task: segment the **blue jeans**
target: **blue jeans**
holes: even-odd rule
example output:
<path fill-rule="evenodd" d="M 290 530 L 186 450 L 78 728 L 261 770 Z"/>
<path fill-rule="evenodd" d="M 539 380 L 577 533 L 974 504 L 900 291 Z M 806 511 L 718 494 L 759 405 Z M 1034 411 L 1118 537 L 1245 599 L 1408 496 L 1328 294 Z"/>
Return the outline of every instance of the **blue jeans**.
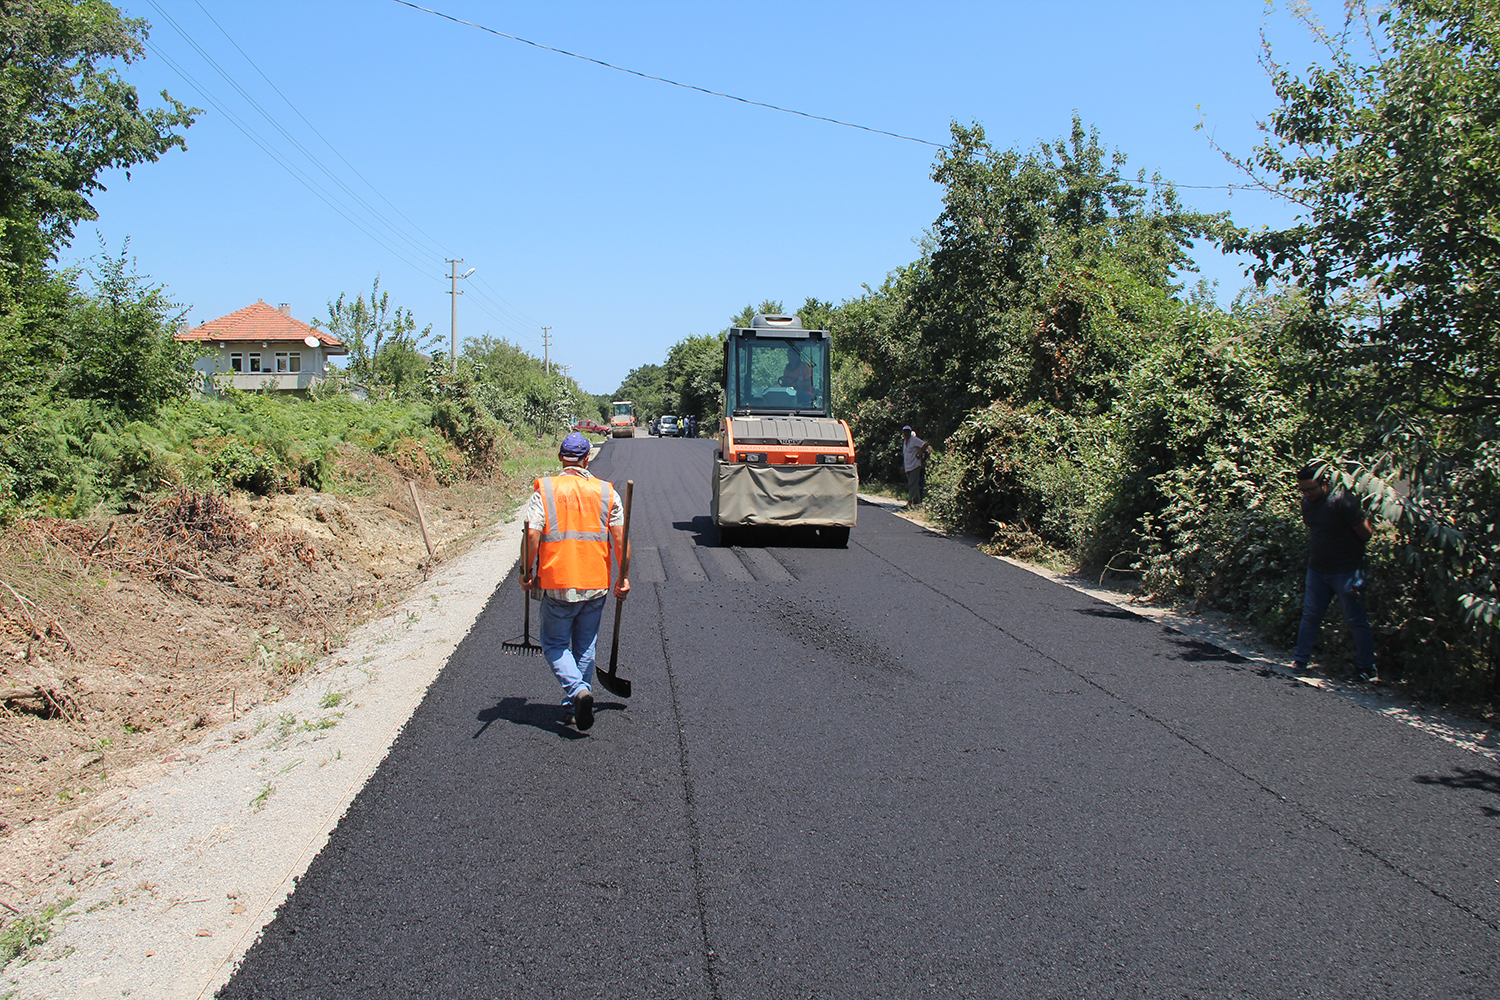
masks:
<path fill-rule="evenodd" d="M 1328 606 L 1335 594 L 1339 597 L 1346 622 L 1350 628 L 1356 646 L 1356 665 L 1363 670 L 1374 669 L 1374 642 L 1372 632 L 1368 622 L 1361 589 L 1364 581 L 1363 571 L 1338 574 L 1319 573 L 1309 568 L 1307 576 L 1302 620 L 1299 629 L 1294 661 L 1304 664 L 1308 662 Z"/>
<path fill-rule="evenodd" d="M 541 600 L 542 607 L 540 637 L 544 657 L 552 668 L 564 691 L 564 706 L 571 706 L 575 697 L 591 688 L 599 626 L 607 597 L 578 602 L 565 602 L 545 595 Z"/>

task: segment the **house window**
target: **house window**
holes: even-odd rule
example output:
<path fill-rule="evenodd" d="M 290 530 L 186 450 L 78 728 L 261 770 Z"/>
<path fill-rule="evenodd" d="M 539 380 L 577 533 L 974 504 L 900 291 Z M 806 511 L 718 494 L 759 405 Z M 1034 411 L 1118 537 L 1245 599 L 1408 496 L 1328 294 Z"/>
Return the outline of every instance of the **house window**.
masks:
<path fill-rule="evenodd" d="M 301 353 L 277 352 L 276 357 L 276 372 L 281 373 L 299 373 L 301 369 Z"/>
<path fill-rule="evenodd" d="M 262 370 L 262 359 L 260 354 L 249 354 L 249 373 L 260 373 Z"/>
<path fill-rule="evenodd" d="M 235 373 L 243 373 L 245 369 L 244 366 L 244 355 L 241 353 L 230 353 L 230 370 Z"/>

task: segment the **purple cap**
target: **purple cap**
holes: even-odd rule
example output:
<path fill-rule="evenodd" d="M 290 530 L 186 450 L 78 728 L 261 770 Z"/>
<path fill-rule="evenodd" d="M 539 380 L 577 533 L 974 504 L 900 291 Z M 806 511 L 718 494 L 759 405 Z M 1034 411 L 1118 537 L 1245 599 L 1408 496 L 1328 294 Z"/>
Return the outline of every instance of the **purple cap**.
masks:
<path fill-rule="evenodd" d="M 911 431 L 914 429 L 909 425 L 903 425 L 902 430 L 905 431 Z"/>
<path fill-rule="evenodd" d="M 589 455 L 592 445 L 580 432 L 570 432 L 561 443 L 559 452 L 562 456 L 572 458 L 579 458 Z"/>

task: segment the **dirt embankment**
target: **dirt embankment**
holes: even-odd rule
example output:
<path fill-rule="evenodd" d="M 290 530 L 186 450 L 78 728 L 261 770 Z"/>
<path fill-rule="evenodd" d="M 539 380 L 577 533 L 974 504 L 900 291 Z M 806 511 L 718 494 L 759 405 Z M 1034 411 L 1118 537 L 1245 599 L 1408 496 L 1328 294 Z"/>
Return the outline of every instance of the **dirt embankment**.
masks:
<path fill-rule="evenodd" d="M 57 870 L 57 863 L 88 831 L 89 803 L 140 764 L 173 760 L 187 746 L 249 708 L 278 697 L 315 658 L 340 646 L 347 631 L 424 579 L 436 560 L 426 550 L 408 487 L 395 469 L 365 469 L 363 495 L 300 492 L 263 498 L 180 493 L 138 515 L 88 521 L 32 520 L 0 535 L 0 906 L 0 924 Z M 453 554 L 517 502 L 517 481 L 418 488 L 437 559 Z"/>

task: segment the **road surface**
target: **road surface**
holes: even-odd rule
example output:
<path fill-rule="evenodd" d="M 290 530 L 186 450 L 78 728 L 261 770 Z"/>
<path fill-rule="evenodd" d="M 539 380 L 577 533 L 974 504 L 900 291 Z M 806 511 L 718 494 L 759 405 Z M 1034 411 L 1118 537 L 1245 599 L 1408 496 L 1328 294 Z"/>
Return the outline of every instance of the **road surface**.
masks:
<path fill-rule="evenodd" d="M 221 998 L 466 997 L 814 998 L 1011 997 L 1494 997 L 1500 994 L 1500 771 L 1488 760 L 1028 573 L 868 505 L 845 550 L 782 545 L 721 549 L 707 518 L 712 441 L 641 437 L 606 443 L 593 470 L 620 485 L 635 479 L 633 593 L 624 606 L 620 664 L 636 690 L 629 704 L 600 691 L 595 728 L 585 735 L 561 726 L 557 686 L 543 660 L 502 655 L 500 643 L 521 633 L 521 600 L 512 578 L 494 597 L 293 894 L 220 994 Z"/>

